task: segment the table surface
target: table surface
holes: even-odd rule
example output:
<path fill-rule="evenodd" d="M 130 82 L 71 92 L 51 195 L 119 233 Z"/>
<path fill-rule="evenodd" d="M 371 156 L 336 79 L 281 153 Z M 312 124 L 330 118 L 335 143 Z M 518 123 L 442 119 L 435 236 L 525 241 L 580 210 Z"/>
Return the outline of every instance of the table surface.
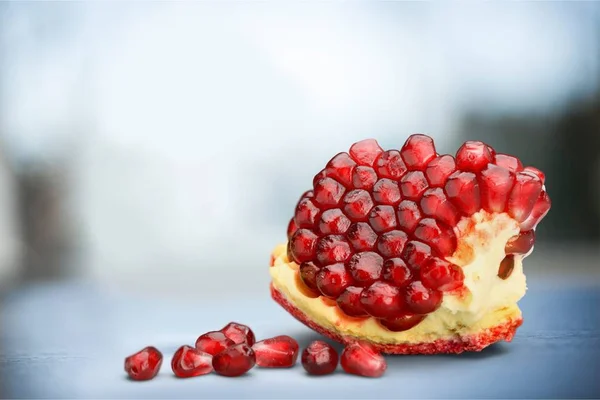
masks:
<path fill-rule="evenodd" d="M 304 345 L 320 336 L 296 321 L 270 300 L 266 290 L 264 296 L 234 299 L 217 296 L 199 301 L 142 298 L 104 290 L 91 285 L 66 283 L 33 286 L 5 296 L 0 324 L 2 335 L 0 345 L 0 396 L 14 398 L 292 398 L 491 398 L 553 398 L 600 397 L 600 289 L 594 286 L 561 288 L 532 287 L 521 303 L 525 321 L 512 343 L 498 343 L 479 353 L 427 356 L 391 356 L 387 358 L 389 366 L 385 376 L 376 380 L 351 376 L 339 371 L 334 375 L 318 378 L 307 376 L 301 366 L 283 370 L 254 370 L 241 378 L 225 378 L 213 374 L 185 380 L 174 378 L 169 367 L 170 356 L 180 344 L 193 343 L 199 333 L 219 328 L 231 320 L 248 323 L 260 338 L 287 333 Z M 126 378 L 123 369 L 123 357 L 149 344 L 159 347 L 166 357 L 157 379 L 146 382 L 132 382 Z"/>

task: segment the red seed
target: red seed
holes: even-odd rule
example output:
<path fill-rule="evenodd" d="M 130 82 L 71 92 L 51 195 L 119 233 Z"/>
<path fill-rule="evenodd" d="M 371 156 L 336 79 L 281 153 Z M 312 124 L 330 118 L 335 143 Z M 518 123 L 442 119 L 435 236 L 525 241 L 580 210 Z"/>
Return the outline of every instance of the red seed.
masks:
<path fill-rule="evenodd" d="M 359 166 L 354 169 L 353 174 L 352 180 L 353 186 L 357 189 L 362 189 L 371 190 L 378 178 L 376 173 L 374 169 L 370 167 L 364 166 Z"/>
<path fill-rule="evenodd" d="M 317 255 L 317 259 L 321 265 L 333 264 L 334 263 L 346 261 L 351 255 L 351 251 L 350 246 L 343 236 L 339 235 L 329 235 L 322 238 L 318 241 L 316 253 Z"/>
<path fill-rule="evenodd" d="M 339 208 L 334 209 L 326 210 L 321 216 L 319 223 L 319 231 L 323 234 L 342 234 L 346 232 L 350 226 L 351 222 L 343 213 Z"/>
<path fill-rule="evenodd" d="M 521 232 L 520 234 L 509 239 L 505 247 L 505 254 L 526 254 L 533 248 L 535 241 L 535 230 L 529 230 L 531 231 Z"/>
<path fill-rule="evenodd" d="M 162 364 L 163 356 L 161 352 L 153 346 L 149 346 L 125 358 L 124 368 L 130 379 L 140 381 L 153 379 L 158 373 Z"/>
<path fill-rule="evenodd" d="M 392 284 L 392 285 L 400 287 L 408 283 L 412 279 L 412 275 L 411 271 L 406 264 L 401 258 L 390 258 L 385 261 L 383 265 L 383 271 L 382 275 L 384 280 Z"/>
<path fill-rule="evenodd" d="M 337 207 L 346 190 L 344 186 L 332 178 L 328 177 L 319 180 L 314 186 L 315 202 L 324 209 Z"/>
<path fill-rule="evenodd" d="M 403 198 L 411 200 L 418 200 L 422 194 L 428 186 L 428 183 L 423 172 L 419 171 L 412 171 L 403 176 L 403 177 L 400 181 L 400 187 Z"/>
<path fill-rule="evenodd" d="M 445 260 L 437 258 L 430 258 L 420 270 L 420 278 L 424 285 L 430 288 L 439 290 L 445 292 L 455 290 L 463 285 L 464 275 L 462 268 Z"/>
<path fill-rule="evenodd" d="M 515 183 L 508 199 L 507 208 L 507 213 L 518 222 L 523 222 L 530 215 L 537 200 L 542 190 L 542 183 L 538 176 L 529 172 L 520 172 L 516 174 Z"/>
<path fill-rule="evenodd" d="M 393 229 L 397 227 L 397 222 L 394 208 L 391 206 L 383 205 L 379 205 L 372 209 L 369 215 L 369 221 L 371 226 L 376 232 L 380 233 L 388 231 Z"/>
<path fill-rule="evenodd" d="M 364 288 L 356 286 L 348 286 L 345 290 L 337 299 L 337 304 L 340 309 L 347 315 L 353 317 L 363 317 L 369 315 L 365 312 L 360 300 L 363 289 Z"/>
<path fill-rule="evenodd" d="M 310 289 L 314 291 L 318 291 L 316 281 L 316 277 L 320 270 L 320 268 L 311 262 L 305 262 L 300 265 L 299 270 L 300 277 L 303 283 Z"/>
<path fill-rule="evenodd" d="M 324 296 L 332 298 L 337 298 L 346 288 L 352 284 L 352 279 L 342 263 L 338 263 L 336 264 L 329 265 L 321 269 L 316 278 L 317 286 L 319 290 Z"/>
<path fill-rule="evenodd" d="M 510 277 L 514 269 L 514 255 L 509 255 L 504 258 L 499 267 L 498 274 L 497 274 L 499 278 L 505 280 Z"/>
<path fill-rule="evenodd" d="M 374 185 L 373 190 L 373 198 L 378 204 L 395 205 L 399 203 L 401 199 L 400 190 L 397 183 L 389 179 L 385 178 L 380 180 Z"/>
<path fill-rule="evenodd" d="M 507 201 L 515 181 L 515 174 L 504 168 L 491 164 L 482 170 L 479 176 L 479 183 L 481 199 L 481 206 L 486 210 L 490 212 L 505 212 Z"/>
<path fill-rule="evenodd" d="M 531 230 L 536 227 L 538 223 L 542 220 L 551 208 L 551 202 L 549 197 L 546 191 L 542 191 L 539 196 L 536 202 L 530 215 L 520 226 L 521 231 L 526 231 Z"/>
<path fill-rule="evenodd" d="M 436 157 L 436 152 L 433 140 L 428 136 L 420 134 L 414 134 L 409 137 L 403 146 L 400 152 L 405 163 L 409 170 L 425 170 L 427 165 L 432 159 Z"/>
<path fill-rule="evenodd" d="M 430 188 L 425 191 L 420 202 L 421 208 L 424 214 L 434 218 L 446 224 L 446 225 L 455 226 L 461 218 L 461 215 L 454 205 L 450 202 L 441 188 Z"/>
<path fill-rule="evenodd" d="M 377 239 L 377 235 L 369 225 L 365 222 L 359 222 L 351 225 L 346 235 L 352 246 L 355 251 L 362 251 L 369 250 L 373 249 Z"/>
<path fill-rule="evenodd" d="M 543 185 L 545 182 L 545 175 L 543 172 L 536 168 L 531 166 L 528 166 L 523 169 L 524 172 L 529 172 L 534 174 L 538 176 L 542 182 Z"/>
<path fill-rule="evenodd" d="M 408 330 L 417 325 L 425 319 L 426 315 L 420 315 L 406 314 L 399 317 L 390 319 L 380 319 L 379 323 L 387 329 L 393 332 L 400 332 Z"/>
<path fill-rule="evenodd" d="M 296 208 L 295 215 L 295 221 L 296 225 L 300 228 L 309 228 L 313 226 L 319 215 L 320 211 L 318 207 L 313 203 L 312 199 L 308 198 L 302 198 L 299 202 Z"/>
<path fill-rule="evenodd" d="M 418 222 L 422 217 L 421 212 L 419 208 L 415 202 L 408 200 L 404 200 L 398 205 L 397 212 L 397 216 L 398 226 L 404 230 L 408 233 L 412 232 L 416 226 Z"/>
<path fill-rule="evenodd" d="M 314 258 L 316 247 L 318 237 L 311 231 L 307 229 L 298 229 L 289 241 L 288 254 L 289 258 L 298 264 L 306 261 L 310 261 Z"/>
<path fill-rule="evenodd" d="M 294 218 L 292 218 L 289 223 L 288 225 L 287 232 L 287 236 L 288 240 L 290 239 L 297 230 L 298 228 L 297 224 L 295 222 Z"/>
<path fill-rule="evenodd" d="M 219 331 L 212 331 L 202 335 L 197 338 L 195 345 L 196 349 L 204 352 L 214 356 L 215 355 L 229 347 L 235 344 L 235 342 L 227 337 L 223 332 Z"/>
<path fill-rule="evenodd" d="M 423 264 L 430 258 L 432 254 L 432 250 L 430 246 L 418 241 L 409 241 L 405 246 L 402 256 L 408 267 L 414 272 L 418 272 Z"/>
<path fill-rule="evenodd" d="M 407 285 L 404 299 L 409 310 L 415 314 L 427 314 L 436 310 L 441 304 L 443 296 L 441 291 L 429 288 L 423 285 L 423 283 L 419 281 L 414 281 Z"/>
<path fill-rule="evenodd" d="M 346 373 L 367 377 L 380 377 L 385 373 L 387 366 L 385 359 L 373 346 L 365 342 L 354 342 L 345 347 L 341 356 L 341 363 L 342 367 Z"/>
<path fill-rule="evenodd" d="M 400 152 L 393 150 L 385 151 L 377 158 L 375 164 L 375 168 L 379 177 L 382 178 L 389 178 L 397 181 L 399 179 L 406 173 L 407 169 L 406 165 L 402 159 Z"/>
<path fill-rule="evenodd" d="M 265 368 L 288 368 L 294 366 L 296 363 L 299 351 L 299 346 L 296 340 L 289 336 L 285 335 L 282 335 L 256 342 L 252 347 L 256 360 L 256 365 Z"/>
<path fill-rule="evenodd" d="M 208 374 L 213 371 L 212 361 L 214 357 L 208 353 L 198 350 L 190 346 L 184 345 L 179 348 L 172 357 L 171 366 L 173 373 L 180 378 L 189 378 Z"/>
<path fill-rule="evenodd" d="M 427 244 L 433 249 L 443 256 L 448 256 L 453 254 L 457 245 L 457 240 L 452 228 L 431 218 L 421 219 L 415 230 L 414 236 Z"/>
<path fill-rule="evenodd" d="M 499 166 L 507 169 L 514 173 L 519 172 L 523 170 L 523 166 L 520 160 L 513 156 L 505 154 L 499 153 L 496 154 L 494 163 Z"/>
<path fill-rule="evenodd" d="M 438 157 L 434 159 L 428 164 L 425 175 L 431 187 L 444 187 L 445 184 L 449 176 L 456 170 L 456 166 L 454 158 L 450 155 L 444 155 Z"/>
<path fill-rule="evenodd" d="M 358 142 L 352 145 L 350 149 L 350 154 L 353 159 L 360 165 L 367 166 L 373 166 L 375 160 L 383 151 L 375 139 L 367 139 Z"/>
<path fill-rule="evenodd" d="M 362 291 L 361 298 L 361 303 L 365 311 L 370 315 L 377 318 L 389 318 L 394 317 L 401 313 L 404 306 L 404 302 L 401 291 L 396 287 L 389 284 L 389 283 L 378 281 Z"/>
<path fill-rule="evenodd" d="M 346 215 L 353 221 L 365 221 L 374 204 L 370 194 L 366 191 L 361 189 L 351 190 L 344 198 L 343 203 L 343 208 Z"/>
<path fill-rule="evenodd" d="M 479 186 L 476 175 L 470 172 L 457 172 L 450 175 L 450 176 L 445 186 L 445 190 L 450 201 L 461 211 L 466 215 L 469 216 L 481 209 L 480 192 Z"/>
<path fill-rule="evenodd" d="M 485 168 L 488 164 L 493 162 L 493 158 L 489 150 L 487 145 L 479 141 L 466 141 L 458 150 L 456 156 L 456 165 L 459 170 L 471 172 L 478 172 Z"/>
<path fill-rule="evenodd" d="M 377 249 L 382 256 L 387 257 L 397 257 L 401 255 L 405 245 L 408 240 L 408 236 L 405 232 L 398 230 L 394 230 L 385 233 L 380 236 L 377 243 Z"/>
<path fill-rule="evenodd" d="M 378 254 L 374 252 L 363 252 L 353 255 L 348 264 L 348 270 L 356 285 L 361 286 L 367 286 L 380 278 L 383 265 L 383 258 Z"/>
<path fill-rule="evenodd" d="M 327 171 L 324 169 L 323 169 L 313 177 L 313 187 L 322 179 L 327 177 Z M 314 197 L 314 192 L 313 195 L 312 197 Z"/>
<path fill-rule="evenodd" d="M 246 343 L 251 347 L 255 342 L 255 336 L 252 330 L 246 325 L 235 322 L 231 322 L 220 330 L 222 332 L 230 339 L 236 344 Z"/>
<path fill-rule="evenodd" d="M 495 157 L 496 153 L 496 152 L 492 147 L 488 145 L 487 147 L 492 157 Z"/>
<path fill-rule="evenodd" d="M 245 343 L 240 343 L 229 348 L 213 357 L 212 364 L 215 372 L 220 375 L 230 377 L 236 377 L 244 374 L 254 367 L 256 360 L 255 355 L 251 347 Z"/>
<path fill-rule="evenodd" d="M 309 375 L 325 375 L 333 373 L 337 367 L 338 361 L 338 355 L 335 349 L 327 343 L 322 341 L 313 341 L 303 352 L 301 358 L 302 365 Z"/>
<path fill-rule="evenodd" d="M 352 184 L 352 176 L 353 170 L 356 166 L 356 162 L 350 158 L 349 153 L 342 152 L 333 157 L 327 164 L 325 169 L 327 176 L 331 177 L 345 186 L 349 188 Z"/>

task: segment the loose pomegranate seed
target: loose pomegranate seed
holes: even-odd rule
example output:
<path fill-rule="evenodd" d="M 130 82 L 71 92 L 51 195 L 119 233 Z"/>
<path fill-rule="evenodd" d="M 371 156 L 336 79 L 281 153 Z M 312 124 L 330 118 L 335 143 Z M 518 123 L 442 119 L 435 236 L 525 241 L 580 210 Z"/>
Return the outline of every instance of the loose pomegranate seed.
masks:
<path fill-rule="evenodd" d="M 212 361 L 213 356 L 208 353 L 201 351 L 189 346 L 185 345 L 179 348 L 172 357 L 171 366 L 173 373 L 180 378 L 188 378 L 208 374 L 213 371 Z"/>
<path fill-rule="evenodd" d="M 507 169 L 514 173 L 519 172 L 523 170 L 523 166 L 520 160 L 513 156 L 505 154 L 499 153 L 495 157 L 495 164 L 499 166 Z"/>
<path fill-rule="evenodd" d="M 542 183 L 538 176 L 529 172 L 520 172 L 516 174 L 515 183 L 510 194 L 507 205 L 507 213 L 518 222 L 523 222 L 530 215 L 537 200 L 542 190 Z"/>
<path fill-rule="evenodd" d="M 479 185 L 475 174 L 468 172 L 456 172 L 449 176 L 449 178 L 445 186 L 445 190 L 451 202 L 461 211 L 466 215 L 469 216 L 481 209 L 480 192 Z"/>
<path fill-rule="evenodd" d="M 389 178 L 397 181 L 399 179 L 406 173 L 407 169 L 406 165 L 402 159 L 400 152 L 394 150 L 390 150 L 382 153 L 377 159 L 375 163 L 375 167 L 379 177 L 384 178 Z"/>
<path fill-rule="evenodd" d="M 379 318 L 389 318 L 394 317 L 401 313 L 404 305 L 402 294 L 398 288 L 389 284 L 389 283 L 379 281 L 374 283 L 370 286 L 362 291 L 361 298 L 361 303 L 365 311 L 371 316 Z"/>
<path fill-rule="evenodd" d="M 453 157 L 449 155 L 443 155 L 432 160 L 428 165 L 426 171 L 426 177 L 431 187 L 444 187 L 445 184 L 448 178 L 456 169 L 455 161 Z"/>
<path fill-rule="evenodd" d="M 409 310 L 415 314 L 427 314 L 436 310 L 441 304 L 443 295 L 440 291 L 426 287 L 419 281 L 412 281 L 406 288 L 405 297 L 404 299 Z"/>
<path fill-rule="evenodd" d="M 513 255 L 509 255 L 504 258 L 499 267 L 498 273 L 498 277 L 504 280 L 506 280 L 512 273 L 514 269 L 514 257 Z"/>
<path fill-rule="evenodd" d="M 409 241 L 405 246 L 404 253 L 403 251 L 402 257 L 405 262 L 410 269 L 415 272 L 420 270 L 421 267 L 431 256 L 432 251 L 430 246 L 418 241 Z"/>
<path fill-rule="evenodd" d="M 373 166 L 376 159 L 383 151 L 375 139 L 367 139 L 358 142 L 352 145 L 350 149 L 350 154 L 355 161 L 360 165 L 367 166 Z"/>
<path fill-rule="evenodd" d="M 412 232 L 416 226 L 418 222 L 422 217 L 421 212 L 416 203 L 412 201 L 407 200 L 403 200 L 398 206 L 397 210 L 397 214 L 398 226 L 404 230 L 408 233 Z"/>
<path fill-rule="evenodd" d="M 388 231 L 393 229 L 397 227 L 397 222 L 395 212 L 392 206 L 379 205 L 372 209 L 369 215 L 369 222 L 371 226 L 376 232 L 380 233 Z"/>
<path fill-rule="evenodd" d="M 505 254 L 526 254 L 533 248 L 535 241 L 535 231 L 531 230 L 529 231 L 523 232 L 518 235 L 511 238 L 507 243 L 505 247 Z"/>
<path fill-rule="evenodd" d="M 282 335 L 260 341 L 255 343 L 252 347 L 256 360 L 256 365 L 265 368 L 286 368 L 294 366 L 296 363 L 299 351 L 299 346 L 296 340 L 289 336 L 285 335 Z"/>
<path fill-rule="evenodd" d="M 428 186 L 428 183 L 423 172 L 419 171 L 413 171 L 406 174 L 400 181 L 400 187 L 403 198 L 416 201 L 420 198 L 422 194 Z"/>
<path fill-rule="evenodd" d="M 433 249 L 443 256 L 448 256 L 454 253 L 457 245 L 457 240 L 452 228 L 431 218 L 426 218 L 420 221 L 414 233 L 415 237 L 429 245 Z"/>
<path fill-rule="evenodd" d="M 350 246 L 343 236 L 339 235 L 329 235 L 320 239 L 317 246 L 317 260 L 323 265 L 346 261 L 351 255 L 351 251 Z"/>
<path fill-rule="evenodd" d="M 377 244 L 377 248 L 380 254 L 385 257 L 398 257 L 401 255 L 405 245 L 408 240 L 407 234 L 402 231 L 398 230 L 394 230 L 385 233 L 380 236 Z"/>
<path fill-rule="evenodd" d="M 516 175 L 507 169 L 491 164 L 480 172 L 479 181 L 481 200 L 481 206 L 489 212 L 501 212 L 505 211 L 508 198 L 513 187 Z"/>
<path fill-rule="evenodd" d="M 295 219 L 296 225 L 301 228 L 309 228 L 313 226 L 320 212 L 319 208 L 316 206 L 310 198 L 301 199 L 296 208 Z"/>
<path fill-rule="evenodd" d="M 412 273 L 404 261 L 400 258 L 390 258 L 385 261 L 383 265 L 383 272 L 382 277 L 388 282 L 394 285 L 399 287 L 404 285 L 408 283 L 412 277 Z"/>
<path fill-rule="evenodd" d="M 227 349 L 213 357 L 212 364 L 214 371 L 220 375 L 230 377 L 236 377 L 244 374 L 254 367 L 256 360 L 255 355 L 251 347 L 246 343 L 240 343 Z"/>
<path fill-rule="evenodd" d="M 298 227 L 295 222 L 294 218 L 292 218 L 289 223 L 288 226 L 287 231 L 287 235 L 288 241 L 298 229 Z"/>
<path fill-rule="evenodd" d="M 458 150 L 456 156 L 456 165 L 459 170 L 471 172 L 478 172 L 485 168 L 488 164 L 493 162 L 493 158 L 489 150 L 487 145 L 479 141 L 466 141 Z"/>
<path fill-rule="evenodd" d="M 531 166 L 528 166 L 524 168 L 523 171 L 526 172 L 532 173 L 538 176 L 542 182 L 543 185 L 545 182 L 545 175 L 543 172 L 536 168 Z"/>
<path fill-rule="evenodd" d="M 316 280 L 318 289 L 324 296 L 336 299 L 346 288 L 352 284 L 352 279 L 342 263 L 335 264 L 329 265 L 321 269 L 317 276 Z"/>
<path fill-rule="evenodd" d="M 365 221 L 374 204 L 370 194 L 366 190 L 358 189 L 349 192 L 345 197 L 343 202 L 344 206 L 343 208 L 346 215 L 353 221 Z"/>
<path fill-rule="evenodd" d="M 444 260 L 437 258 L 430 258 L 420 270 L 420 277 L 423 284 L 430 288 L 445 291 L 451 291 L 463 286 L 464 274 L 460 267 Z"/>
<path fill-rule="evenodd" d="M 158 373 L 162 364 L 163 356 L 159 350 L 152 346 L 148 346 L 137 352 L 125 358 L 124 368 L 130 379 L 140 381 L 153 379 Z"/>
<path fill-rule="evenodd" d="M 320 268 L 311 262 L 305 262 L 300 265 L 299 270 L 300 277 L 303 283 L 310 289 L 314 291 L 318 291 L 316 281 L 316 277 L 320 270 Z"/>
<path fill-rule="evenodd" d="M 380 180 L 374 185 L 373 190 L 373 197 L 375 201 L 379 204 L 391 205 L 395 205 L 399 203 L 401 199 L 400 190 L 397 183 L 389 179 L 385 178 Z"/>
<path fill-rule="evenodd" d="M 230 339 L 236 344 L 246 343 L 251 347 L 255 342 L 255 336 L 252 330 L 246 325 L 235 322 L 231 322 L 220 330 L 222 332 Z"/>
<path fill-rule="evenodd" d="M 353 172 L 353 184 L 356 189 L 362 189 L 371 190 L 378 178 L 376 173 L 374 169 L 370 167 L 364 166 L 357 166 Z"/>
<path fill-rule="evenodd" d="M 373 346 L 365 342 L 354 342 L 345 347 L 341 356 L 341 363 L 342 367 L 346 373 L 367 377 L 380 377 L 385 373 L 387 366 L 385 359 Z"/>
<path fill-rule="evenodd" d="M 461 217 L 459 212 L 447 198 L 442 188 L 430 188 L 424 192 L 420 203 L 422 211 L 426 215 L 434 218 L 448 225 L 453 226 L 457 224 Z"/>
<path fill-rule="evenodd" d="M 369 250 L 373 249 L 377 239 L 377 235 L 367 223 L 363 222 L 352 224 L 346 235 L 352 246 L 355 251 L 362 251 Z"/>
<path fill-rule="evenodd" d="M 334 209 L 326 210 L 321 216 L 319 223 L 319 229 L 322 234 L 343 234 L 347 231 L 351 224 L 351 222 L 343 213 L 341 209 Z"/>
<path fill-rule="evenodd" d="M 379 322 L 380 324 L 389 330 L 395 332 L 399 332 L 408 330 L 417 325 L 425 319 L 426 315 L 420 315 L 406 314 L 399 317 L 391 319 L 380 319 Z"/>
<path fill-rule="evenodd" d="M 314 201 L 324 209 L 337 207 L 346 190 L 343 185 L 330 177 L 326 177 L 319 180 L 314 187 Z"/>
<path fill-rule="evenodd" d="M 405 163 L 409 170 L 419 170 L 423 171 L 431 160 L 436 157 L 436 152 L 433 140 L 428 136 L 420 134 L 414 134 L 409 137 L 403 146 L 400 153 Z"/>
<path fill-rule="evenodd" d="M 327 343 L 322 341 L 313 341 L 303 352 L 301 358 L 302 365 L 307 372 L 312 375 L 325 375 L 333 373 L 337 367 L 338 363 L 338 355 L 335 349 Z"/>
<path fill-rule="evenodd" d="M 367 286 L 380 278 L 383 265 L 383 258 L 378 254 L 374 252 L 362 252 L 354 255 L 352 257 L 348 263 L 348 269 L 357 286 Z"/>
<path fill-rule="evenodd" d="M 337 304 L 340 309 L 347 315 L 353 317 L 363 317 L 368 315 L 364 310 L 360 300 L 363 289 L 362 287 L 354 286 L 348 286 L 345 290 L 337 299 Z"/>
<path fill-rule="evenodd" d="M 204 352 L 214 356 L 218 353 L 235 344 L 235 342 L 227 337 L 223 332 L 219 331 L 214 331 L 203 334 L 197 338 L 195 345 L 196 349 Z"/>
<path fill-rule="evenodd" d="M 527 219 L 520 225 L 521 231 L 526 231 L 531 230 L 536 227 L 538 223 L 542 220 L 551 208 L 551 201 L 546 191 L 542 191 L 539 196 L 535 204 L 531 213 Z"/>
<path fill-rule="evenodd" d="M 303 262 L 312 260 L 315 255 L 316 245 L 318 237 L 311 231 L 307 229 L 298 229 L 289 241 L 289 250 L 288 254 L 289 258 L 299 264 Z"/>
<path fill-rule="evenodd" d="M 326 166 L 325 170 L 327 175 L 328 176 L 348 187 L 352 185 L 352 176 L 353 170 L 356 166 L 355 161 L 351 159 L 348 153 L 342 152 L 333 157 Z"/>

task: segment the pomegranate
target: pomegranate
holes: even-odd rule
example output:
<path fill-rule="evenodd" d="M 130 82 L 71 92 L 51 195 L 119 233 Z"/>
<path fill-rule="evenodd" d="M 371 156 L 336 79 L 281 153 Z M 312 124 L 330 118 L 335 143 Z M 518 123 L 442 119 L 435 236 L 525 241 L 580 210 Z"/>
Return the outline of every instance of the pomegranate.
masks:
<path fill-rule="evenodd" d="M 235 342 L 227 337 L 223 332 L 217 331 L 212 331 L 204 334 L 198 337 L 196 341 L 195 346 L 197 350 L 205 352 L 214 356 L 222 351 L 235 344 Z"/>
<path fill-rule="evenodd" d="M 212 362 L 212 367 L 217 374 L 229 377 L 236 377 L 244 374 L 254 367 L 256 359 L 253 349 L 245 342 L 232 346 L 213 357 Z"/>
<path fill-rule="evenodd" d="M 188 378 L 208 374 L 213 371 L 212 362 L 212 356 L 208 353 L 201 351 L 189 346 L 185 345 L 179 348 L 174 354 L 171 361 L 172 370 L 177 377 L 182 378 Z"/>
<path fill-rule="evenodd" d="M 367 377 L 379 377 L 383 375 L 387 368 L 387 364 L 384 358 L 371 344 L 364 342 L 354 342 L 345 347 L 341 356 L 341 365 L 346 373 Z"/>
<path fill-rule="evenodd" d="M 152 346 L 148 346 L 137 352 L 125 358 L 124 368 L 130 379 L 140 381 L 153 379 L 158 373 L 162 364 L 163 356 L 159 350 Z"/>
<path fill-rule="evenodd" d="M 299 350 L 299 346 L 296 340 L 286 335 L 281 335 L 275 337 L 256 342 L 252 347 L 256 358 L 256 366 L 267 368 L 284 368 L 294 366 L 297 360 Z"/>
<path fill-rule="evenodd" d="M 235 344 L 246 343 L 251 347 L 255 342 L 255 336 L 252 330 L 248 326 L 235 322 L 231 322 L 220 330 L 224 335 L 235 343 Z"/>
<path fill-rule="evenodd" d="M 325 375 L 333 373 L 337 367 L 338 363 L 338 355 L 335 349 L 329 344 L 323 341 L 318 340 L 312 342 L 303 351 L 301 359 L 302 365 L 309 375 Z"/>

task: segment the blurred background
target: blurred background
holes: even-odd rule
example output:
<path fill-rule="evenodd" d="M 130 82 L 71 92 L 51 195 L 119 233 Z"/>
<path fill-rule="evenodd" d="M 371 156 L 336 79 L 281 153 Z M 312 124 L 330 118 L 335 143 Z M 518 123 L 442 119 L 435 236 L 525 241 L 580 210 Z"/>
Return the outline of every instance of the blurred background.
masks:
<path fill-rule="evenodd" d="M 229 290 L 267 294 L 269 253 L 274 245 L 285 240 L 285 230 L 298 196 L 310 186 L 314 174 L 335 154 L 361 138 L 374 137 L 386 148 L 400 148 L 409 134 L 420 131 L 435 138 L 439 152 L 454 153 L 464 139 L 482 140 L 545 171 L 553 208 L 538 230 L 538 247 L 526 269 L 542 280 L 550 271 L 583 284 L 600 281 L 600 2 L 531 2 L 446 4 L 385 2 L 0 2 L 0 292 L 11 293 L 41 284 L 75 281 L 134 296 L 155 295 L 190 297 Z"/>

